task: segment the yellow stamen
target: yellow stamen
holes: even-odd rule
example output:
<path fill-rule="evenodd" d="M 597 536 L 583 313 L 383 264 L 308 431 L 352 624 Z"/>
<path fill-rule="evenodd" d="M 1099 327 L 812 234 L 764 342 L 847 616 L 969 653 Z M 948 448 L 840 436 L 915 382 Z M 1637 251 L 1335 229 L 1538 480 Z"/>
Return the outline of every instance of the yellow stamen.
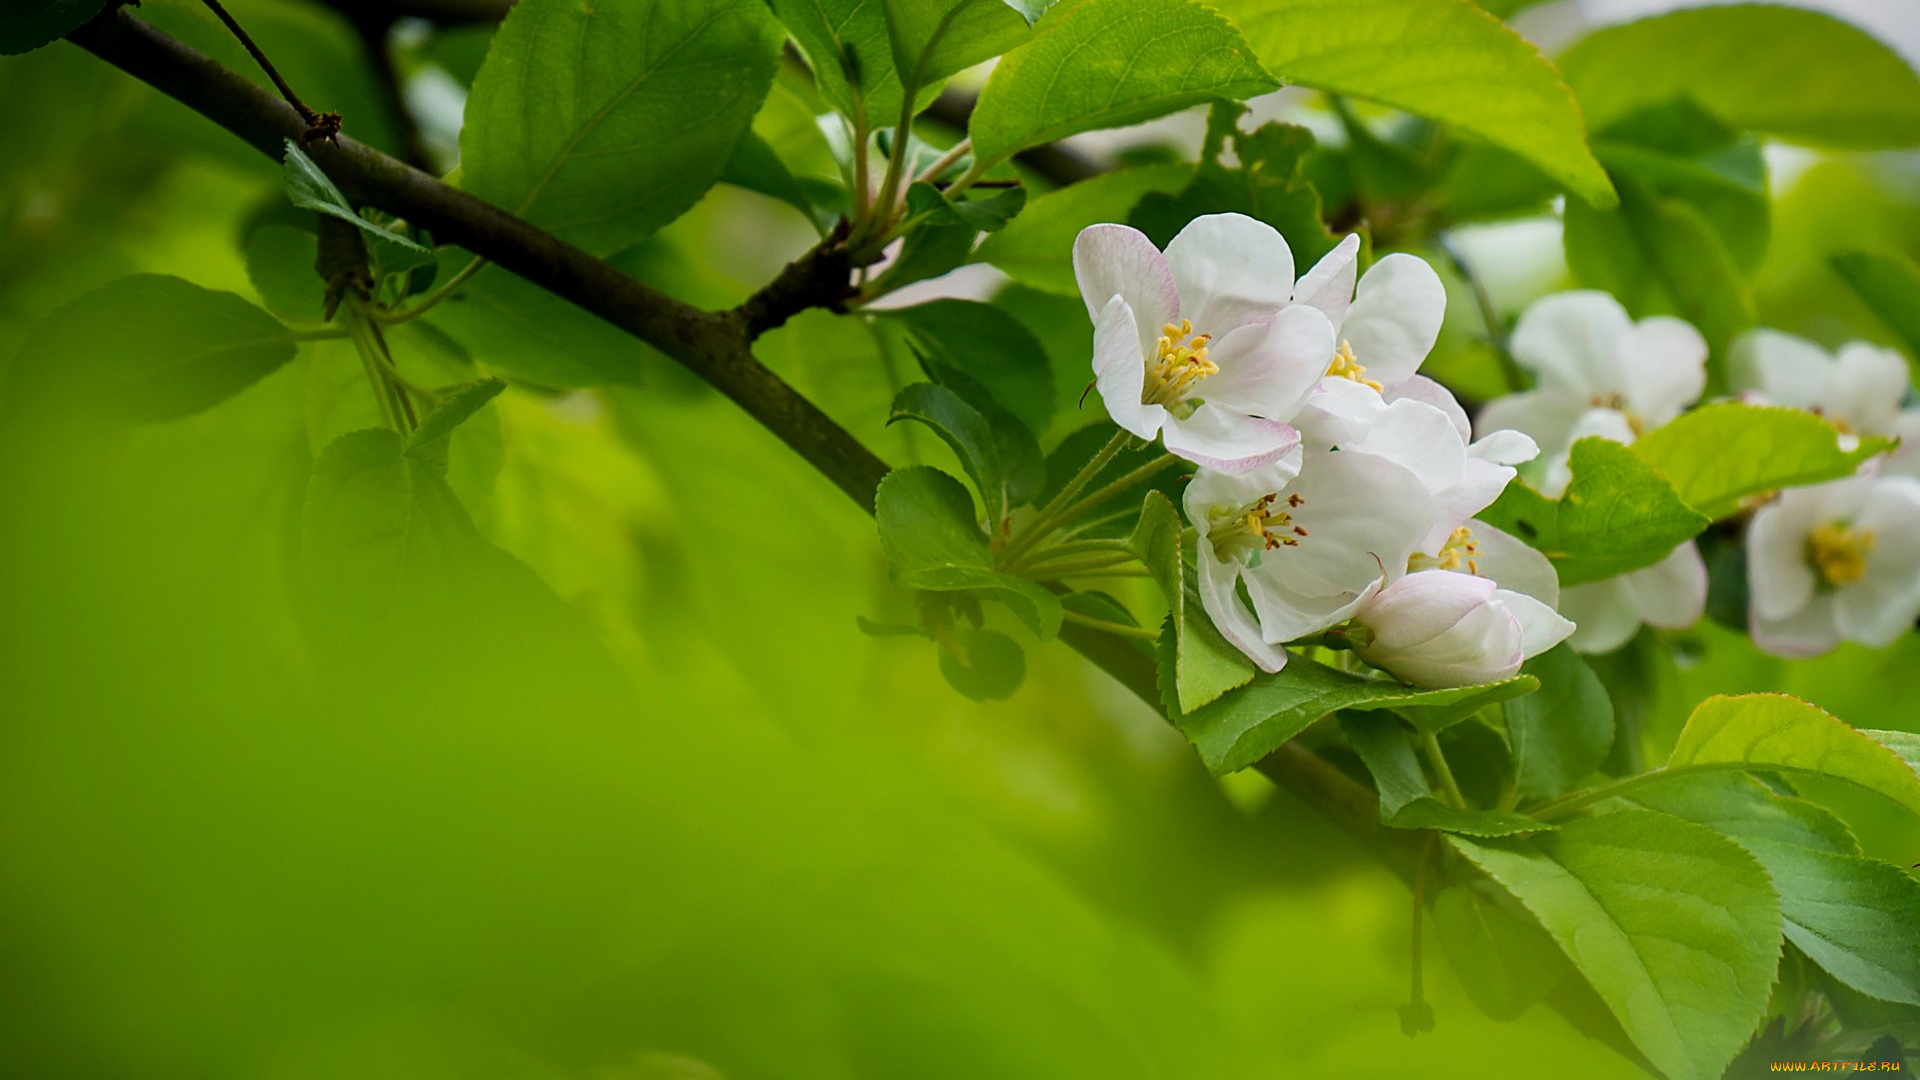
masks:
<path fill-rule="evenodd" d="M 1377 391 L 1382 389 L 1382 383 L 1365 377 L 1367 369 L 1358 363 L 1349 341 L 1342 340 L 1326 373 L 1327 377 L 1343 377 L 1372 388 Z"/>
<path fill-rule="evenodd" d="M 1208 532 L 1215 551 L 1224 556 L 1237 553 L 1254 554 L 1286 547 L 1297 547 L 1309 533 L 1305 528 L 1295 523 L 1288 511 L 1304 505 L 1305 499 L 1293 493 L 1282 503 L 1277 493 L 1269 493 L 1238 508 L 1211 515 L 1213 526 Z"/>
<path fill-rule="evenodd" d="M 1826 584 L 1830 586 L 1850 585 L 1861 580 L 1867 570 L 1867 557 L 1874 547 L 1875 537 L 1871 530 L 1856 530 L 1846 523 L 1824 523 L 1813 530 L 1806 541 L 1806 559 L 1815 567 Z"/>
<path fill-rule="evenodd" d="M 1463 566 L 1466 573 L 1478 576 L 1477 558 L 1482 551 L 1468 526 L 1460 526 L 1453 531 L 1438 554 L 1431 555 L 1417 552 L 1408 559 L 1409 572 L 1430 569 L 1461 571 Z"/>
<path fill-rule="evenodd" d="M 1147 375 L 1142 397 L 1143 403 L 1172 404 L 1183 400 L 1193 385 L 1219 371 L 1218 367 L 1207 359 L 1207 349 L 1211 335 L 1194 333 L 1190 319 L 1178 325 L 1165 324 L 1157 346 L 1155 360 Z"/>

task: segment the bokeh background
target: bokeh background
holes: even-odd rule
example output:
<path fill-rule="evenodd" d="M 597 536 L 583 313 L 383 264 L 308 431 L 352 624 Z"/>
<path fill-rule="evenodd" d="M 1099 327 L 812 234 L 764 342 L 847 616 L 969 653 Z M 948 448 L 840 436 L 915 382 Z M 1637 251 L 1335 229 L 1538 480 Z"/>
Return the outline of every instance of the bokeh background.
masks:
<path fill-rule="evenodd" d="M 1306 808 L 1253 774 L 1212 780 L 1171 727 L 1061 647 L 1031 649 L 1027 682 L 1010 701 L 977 705 L 946 687 L 924 642 L 861 636 L 855 617 L 899 618 L 910 601 L 889 588 L 869 518 L 730 405 L 646 349 L 489 269 L 466 299 L 394 336 L 401 367 L 450 380 L 499 370 L 517 381 L 457 443 L 451 480 L 482 536 L 518 560 L 419 575 L 393 616 L 322 647 L 313 640 L 291 556 L 311 457 L 337 433 L 378 423 L 352 351 L 326 342 L 219 408 L 174 424 L 119 428 L 9 409 L 0 428 L 0 1075 L 41 1078 L 547 1078 L 669 1080 L 789 1078 L 1633 1077 L 1640 1072 L 1542 1007 L 1499 1025 L 1470 1006 L 1429 932 L 1424 966 L 1438 1029 L 1415 1040 L 1399 1033 L 1412 949 L 1408 891 Z M 249 261 L 289 223 L 276 165 L 73 47 L 0 61 L 0 366 L 21 352 L 38 318 L 121 274 L 152 271 L 255 297 Z M 1884 332 L 1825 265 L 1831 251 L 1920 251 L 1920 157 L 1775 152 L 1776 217 L 1756 293 L 1766 322 L 1832 343 Z M 1737 631 L 1709 622 L 1693 633 L 1642 638 L 1611 663 L 1644 668 L 1647 742 L 1656 748 L 1706 693 L 1775 688 L 1806 696 L 1858 726 L 1920 730 L 1917 640 L 1792 665 L 1758 655 Z M 794 211 L 722 184 L 689 215 L 617 262 L 677 296 L 709 306 L 737 302 L 813 238 Z M 933 440 L 881 426 L 906 359 L 885 331 L 816 311 L 764 339 L 760 356 L 894 462 L 943 461 Z M 230 5 L 301 88 L 346 113 L 355 136 L 392 147 L 373 78 L 343 22 L 295 0 L 238 0 Z M 1506 314 L 1565 282 L 1550 217 L 1458 233 Z M 409 92 L 441 154 L 453 147 L 461 89 L 483 53 L 486 31 L 420 32 L 400 52 Z M 1084 384 L 1088 333 L 1078 302 L 1013 288 L 975 272 L 918 291 L 994 296 L 1046 341 L 1064 401 Z M 1879 858 L 1920 860 L 1920 827 L 1849 792 L 1822 790 Z M 1465 290 L 1430 369 L 1471 395 L 1490 375 Z M 816 173 L 833 170 L 784 84 L 757 127 Z M 140 14 L 239 65 L 195 4 L 148 0 Z M 1191 154 L 1199 128 L 1177 123 L 1082 147 L 1095 156 L 1165 142 Z M 1094 418 L 1066 410 L 1053 437 Z"/>

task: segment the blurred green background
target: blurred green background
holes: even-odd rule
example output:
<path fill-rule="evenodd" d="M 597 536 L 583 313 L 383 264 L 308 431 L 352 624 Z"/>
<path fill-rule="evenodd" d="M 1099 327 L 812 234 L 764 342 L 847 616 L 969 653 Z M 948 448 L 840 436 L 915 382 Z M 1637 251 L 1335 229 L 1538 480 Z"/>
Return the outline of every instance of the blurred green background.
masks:
<path fill-rule="evenodd" d="M 212 412 L 171 424 L 121 428 L 11 410 L 0 433 L 0 1074 L 40 1078 L 953 1078 L 1638 1076 L 1637 1070 L 1542 1007 L 1502 1025 L 1473 1010 L 1428 933 L 1425 970 L 1438 1030 L 1413 1040 L 1399 1033 L 1411 949 L 1408 892 L 1302 805 L 1252 775 L 1213 781 L 1169 726 L 1061 647 L 1031 649 L 1028 681 L 1010 702 L 975 705 L 946 687 L 924 642 L 862 637 L 854 618 L 899 616 L 868 517 L 731 406 L 647 350 L 489 270 L 463 302 L 393 339 L 403 371 L 559 371 L 547 388 L 516 384 L 456 446 L 452 481 L 483 536 L 521 561 L 411 581 L 393 615 L 336 640 L 314 641 L 291 560 L 312 455 L 337 433 L 378 422 L 351 350 L 327 342 Z M 261 222 L 287 220 L 276 166 L 77 48 L 0 62 L 0 347 L 12 359 L 40 316 L 126 272 L 167 273 L 255 297 L 245 251 Z M 1824 265 L 1828 251 L 1920 242 L 1914 160 L 1835 156 L 1812 161 L 1782 195 L 1759 297 L 1770 322 L 1832 340 L 1880 331 Z M 1916 729 L 1915 642 L 1794 665 L 1758 656 L 1737 632 L 1713 626 L 1638 645 L 1616 662 L 1647 665 L 1647 728 L 1658 743 L 1707 692 L 1776 688 L 1804 695 L 1859 726 Z M 793 211 L 723 185 L 692 213 L 619 262 L 683 299 L 736 302 L 812 236 Z M 945 452 L 883 424 L 898 350 L 854 319 L 812 313 L 763 341 L 759 354 L 896 464 Z M 232 5 L 368 141 L 392 146 L 344 28 L 298 3 Z M 1078 303 L 1018 292 L 1000 299 L 1044 336 L 1069 400 L 1084 380 L 1086 332 Z M 1824 789 L 1880 858 L 1920 860 L 1920 830 L 1890 810 Z M 464 78 L 478 45 L 470 33 L 421 43 L 413 60 Z M 631 385 L 568 393 L 565 370 L 616 364 Z M 152 0 L 141 13 L 189 37 L 206 30 L 190 6 Z M 1557 283 L 1539 277 L 1505 287 L 1513 306 Z M 762 134 L 794 129 L 777 89 Z"/>

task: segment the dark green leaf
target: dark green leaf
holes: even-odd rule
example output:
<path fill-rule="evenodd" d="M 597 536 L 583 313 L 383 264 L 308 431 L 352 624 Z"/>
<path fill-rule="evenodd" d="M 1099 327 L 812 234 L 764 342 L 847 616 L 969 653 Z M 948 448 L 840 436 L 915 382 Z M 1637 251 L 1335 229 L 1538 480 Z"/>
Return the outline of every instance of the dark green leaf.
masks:
<path fill-rule="evenodd" d="M 484 378 L 442 392 L 435 407 L 423 417 L 417 429 L 409 436 L 407 449 L 410 454 L 444 454 L 446 441 L 454 431 L 505 389 L 506 384 L 498 378 Z"/>
<path fill-rule="evenodd" d="M 722 175 L 770 87 L 783 35 L 762 0 L 651 0 L 590 4 L 569 0 L 522 0 L 504 20 L 473 86 L 461 137 L 464 185 L 470 192 L 599 255 L 629 247 L 688 209 Z"/>
<path fill-rule="evenodd" d="M 1477 883 L 1444 887 L 1434 899 L 1432 915 L 1441 944 L 1454 971 L 1476 1006 L 1494 1020 L 1513 1021 L 1564 979 L 1569 965 L 1549 934 L 1526 915 L 1508 910 L 1504 896 L 1495 899 Z"/>
<path fill-rule="evenodd" d="M 1568 648 L 1557 648 L 1527 662 L 1522 671 L 1540 680 L 1540 692 L 1511 700 L 1505 706 L 1505 718 L 1516 769 L 1516 786 L 1522 795 L 1552 797 L 1569 791 L 1601 766 L 1615 738 L 1613 706 L 1604 686 L 1580 657 Z"/>
<path fill-rule="evenodd" d="M 799 180 L 767 142 L 750 129 L 742 137 L 719 180 L 779 200 L 797 209 L 818 230 L 825 229 L 822 215 Z"/>
<path fill-rule="evenodd" d="M 995 307 L 967 300 L 941 299 L 913 306 L 877 312 L 880 316 L 902 322 L 919 346 L 931 376 L 946 385 L 955 374 L 986 392 L 994 403 L 1013 415 L 1034 432 L 1045 432 L 1056 408 L 1053 373 L 1047 355 L 1037 339 L 1016 319 Z M 972 400 L 965 385 L 953 385 L 955 391 Z"/>
<path fill-rule="evenodd" d="M 1202 162 L 1187 187 L 1172 194 L 1149 193 L 1142 198 L 1127 220 L 1164 248 L 1194 217 L 1215 213 L 1240 213 L 1262 220 L 1283 234 L 1299 265 L 1309 266 L 1337 244 L 1322 222 L 1320 194 L 1300 176 L 1303 160 L 1313 150 L 1314 138 L 1305 128 L 1271 122 L 1252 133 L 1230 132 L 1239 165 L 1231 170 L 1215 162 Z"/>
<path fill-rule="evenodd" d="M 882 481 L 876 497 L 876 520 L 895 585 L 933 591 L 984 591 L 1003 601 L 1043 641 L 1057 635 L 1063 612 L 1057 596 L 1032 582 L 993 570 L 985 536 L 974 517 L 973 499 L 958 481 L 932 467 L 916 466 L 894 470 Z"/>
<path fill-rule="evenodd" d="M 280 316 L 303 319 L 319 319 L 323 313 L 325 288 L 315 268 L 317 249 L 315 233 L 281 224 L 267 224 L 253 230 L 246 238 L 245 253 L 249 278 L 267 309 Z"/>
<path fill-rule="evenodd" d="M 905 419 L 919 422 L 933 430 L 954 452 L 974 483 L 990 522 L 1001 522 L 1011 510 L 1000 458 L 992 429 L 980 412 L 946 387 L 930 383 L 916 383 L 903 388 L 893 400 L 889 424 Z"/>
<path fill-rule="evenodd" d="M 1605 578 L 1654 564 L 1669 555 L 1677 545 L 1701 533 L 1710 521 L 1681 500 L 1667 480 L 1623 445 L 1597 438 L 1585 438 L 1574 443 L 1569 460 L 1573 478 L 1560 500 L 1549 499 L 1522 483 L 1514 482 L 1479 517 L 1550 556 L 1563 587 Z"/>
<path fill-rule="evenodd" d="M 14 54 L 27 52 L 59 39 L 90 20 L 108 5 L 109 0 L 12 0 L 11 9 L 0 15 L 0 54 Z"/>
<path fill-rule="evenodd" d="M 1719 402 L 1702 406 L 1651 432 L 1632 444 L 1633 454 L 1665 476 L 1683 501 L 1711 519 L 1732 516 L 1748 496 L 1849 476 L 1867 459 L 1889 448 L 1891 440 L 1865 437 L 1852 451 L 1841 448 L 1838 431 L 1822 417 L 1797 409 Z"/>
<path fill-rule="evenodd" d="M 431 255 L 428 249 L 399 232 L 374 224 L 355 210 L 338 188 L 298 145 L 289 139 L 284 141 L 283 173 L 288 196 L 293 205 L 351 223 L 377 242 L 387 244 L 418 255 Z"/>
<path fill-rule="evenodd" d="M 1025 670 L 1024 652 L 1019 644 L 1008 636 L 991 630 L 962 626 L 951 630 L 952 647 L 942 647 L 939 656 L 940 669 L 950 684 L 963 695 L 975 701 L 998 700 L 1009 697 L 1023 681 Z"/>
<path fill-rule="evenodd" d="M 1432 829 L 1486 837 L 1510 836 L 1548 830 L 1556 827 L 1520 814 L 1505 811 L 1460 809 L 1436 797 L 1417 756 L 1411 729 L 1391 714 L 1349 712 L 1340 716 L 1340 728 L 1374 779 L 1379 796 L 1381 821 L 1391 827 L 1406 829 Z"/>
<path fill-rule="evenodd" d="M 1757 269 L 1767 250 L 1771 228 L 1771 204 L 1762 154 L 1757 143 L 1752 141 L 1722 148 L 1712 155 L 1694 159 L 1618 142 L 1597 142 L 1594 152 L 1614 177 L 1628 176 L 1645 185 L 1658 197 L 1687 204 L 1700 213 L 1744 274 Z"/>
<path fill-rule="evenodd" d="M 1781 898 L 1786 938 L 1833 976 L 1873 998 L 1920 1006 L 1920 883 L 1892 865 L 1850 854 L 1823 852 L 1796 845 L 1736 837 L 1765 866 Z"/>
<path fill-rule="evenodd" d="M 1867 252 L 1849 252 L 1832 256 L 1832 265 L 1902 345 L 1908 357 L 1911 370 L 1920 359 L 1920 268 L 1909 259 L 1899 255 Z"/>
<path fill-rule="evenodd" d="M 640 384 L 641 359 L 648 349 L 622 331 L 518 276 L 489 268 L 474 278 L 456 295 L 433 308 L 423 319 L 447 333 L 491 369 L 516 380 L 551 389 Z"/>
<path fill-rule="evenodd" d="M 1192 181 L 1192 170 L 1182 164 L 1142 166 L 1105 173 L 1033 200 L 1017 218 L 1000 231 L 986 237 L 973 253 L 973 261 L 990 263 L 1025 285 L 1060 294 L 1078 297 L 1071 256 L 1073 242 L 1081 230 L 1092 224 L 1125 220 L 1142 197 L 1153 192 L 1172 193 Z"/>
<path fill-rule="evenodd" d="M 978 233 L 977 228 L 962 219 L 944 195 L 926 183 L 915 183 L 908 190 L 908 214 L 917 222 L 905 232 L 899 253 L 875 281 L 875 288 L 882 292 L 947 273 L 966 262 Z"/>
<path fill-rule="evenodd" d="M 1028 36 L 1029 21 L 1005 0 L 881 0 L 895 74 L 913 83 L 916 93 L 932 83 L 1018 46 Z M 876 124 L 893 121 L 893 114 L 874 118 Z"/>

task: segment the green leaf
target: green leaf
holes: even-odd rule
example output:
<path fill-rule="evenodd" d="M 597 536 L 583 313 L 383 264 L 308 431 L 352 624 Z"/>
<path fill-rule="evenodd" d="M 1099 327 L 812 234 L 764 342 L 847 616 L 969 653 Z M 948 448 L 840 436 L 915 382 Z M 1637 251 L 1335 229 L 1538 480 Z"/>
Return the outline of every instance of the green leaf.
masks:
<path fill-rule="evenodd" d="M 1014 639 L 990 629 L 961 626 L 953 629 L 950 636 L 951 647 L 942 646 L 939 656 L 940 669 L 952 687 L 974 701 L 1000 700 L 1011 696 L 1024 679 L 1025 669 L 1024 651 Z"/>
<path fill-rule="evenodd" d="M 1669 771 L 1715 767 L 1817 774 L 1848 781 L 1920 813 L 1920 775 L 1887 746 L 1815 706 L 1784 694 L 1760 694 L 1710 697 L 1696 707 L 1681 732 L 1665 769 Z"/>
<path fill-rule="evenodd" d="M 905 232 L 899 253 L 873 284 L 878 292 L 890 291 L 911 283 L 945 274 L 966 262 L 979 231 L 977 227 L 963 218 L 948 199 L 929 183 L 915 183 L 908 188 L 908 218 L 919 220 Z"/>
<path fill-rule="evenodd" d="M 750 129 L 741 138 L 719 179 L 734 186 L 779 200 L 795 208 L 820 231 L 824 229 L 820 213 L 800 181 L 767 142 Z"/>
<path fill-rule="evenodd" d="M 1920 1006 L 1920 883 L 1892 865 L 1854 855 L 1823 852 L 1791 844 L 1736 838 L 1763 863 L 1780 895 L 1787 939 L 1833 976 L 1873 998 Z"/>
<path fill-rule="evenodd" d="M 552 389 L 639 384 L 644 346 L 621 330 L 518 276 L 491 268 L 477 275 L 458 293 L 432 309 L 423 319 L 446 333 L 494 371 L 523 382 Z"/>
<path fill-rule="evenodd" d="M 1701 213 L 1743 274 L 1757 269 L 1767 250 L 1771 228 L 1771 202 L 1761 148 L 1753 140 L 1717 150 L 1698 159 L 1614 141 L 1597 141 L 1594 150 L 1613 177 L 1628 176 L 1645 185 L 1658 197 L 1685 203 Z"/>
<path fill-rule="evenodd" d="M 455 429 L 465 422 L 505 389 L 505 382 L 497 378 L 484 378 L 443 392 L 434 408 L 424 417 L 408 439 L 407 451 L 411 454 L 445 452 L 445 442 Z"/>
<path fill-rule="evenodd" d="M 946 387 L 930 383 L 916 383 L 903 388 L 893 401 L 888 424 L 905 419 L 917 421 L 932 429 L 954 452 L 974 483 L 990 522 L 1001 522 L 1011 510 L 1000 458 L 992 429 L 980 412 Z"/>
<path fill-rule="evenodd" d="M 1862 462 L 1889 448 L 1891 440 L 1865 437 L 1853 451 L 1841 448 L 1838 430 L 1818 415 L 1795 409 L 1720 402 L 1702 406 L 1643 436 L 1631 446 L 1635 456 L 1667 477 L 1682 501 L 1715 520 L 1737 513 L 1744 499 L 1757 494 L 1850 476 Z"/>
<path fill-rule="evenodd" d="M 1647 106 L 1687 97 L 1733 127 L 1818 146 L 1849 149 L 1902 148 L 1920 142 L 1920 76 L 1894 51 L 1863 30 L 1824 14 L 1791 7 L 1744 4 L 1679 11 L 1595 32 L 1563 54 L 1559 63 L 1595 130 Z M 1784 80 L 1778 74 L 1789 71 L 1844 71 L 1844 79 Z"/>
<path fill-rule="evenodd" d="M 13 0 L 10 9 L 0 16 L 0 54 L 16 54 L 31 51 L 59 39 L 87 22 L 109 5 L 109 0 Z"/>
<path fill-rule="evenodd" d="M 1861 298 L 1867 306 L 1896 337 L 1907 353 L 1911 370 L 1920 358 L 1920 266 L 1900 255 L 1866 252 L 1848 252 L 1834 255 L 1831 260 L 1833 267 Z"/>
<path fill-rule="evenodd" d="M 1558 831 L 1522 840 L 1488 842 L 1449 837 L 1450 844 L 1514 895 L 1547 930 L 1612 1011 L 1634 1043 L 1672 1080 L 1717 1080 L 1764 1014 L 1779 952 L 1780 907 L 1764 869 L 1737 844 L 1707 828 L 1650 811 L 1631 810 L 1574 820 Z"/>
<path fill-rule="evenodd" d="M 1484 705 L 1532 691 L 1539 685 L 1532 677 L 1523 675 L 1495 683 L 1435 690 L 1421 690 L 1338 671 L 1295 654 L 1280 674 L 1258 676 L 1249 684 L 1226 693 L 1205 706 L 1173 718 L 1212 772 L 1223 774 L 1249 766 L 1322 717 L 1343 709 L 1370 710 L 1477 702 Z"/>
<path fill-rule="evenodd" d="M 414 508 L 413 477 L 402 436 L 388 428 L 362 430 L 341 436 L 319 455 L 310 478 L 302 518 L 303 559 L 311 595 L 329 611 L 351 620 L 385 616 L 401 587 Z"/>
<path fill-rule="evenodd" d="M 317 242 L 313 232 L 281 224 L 268 224 L 255 229 L 245 237 L 245 254 L 248 276 L 266 308 L 278 316 L 319 320 L 324 310 L 325 287 L 316 270 Z"/>
<path fill-rule="evenodd" d="M 1616 737 L 1613 705 L 1604 686 L 1583 659 L 1570 649 L 1559 647 L 1527 662 L 1522 671 L 1539 679 L 1541 691 L 1509 701 L 1505 707 L 1505 719 L 1515 764 L 1517 789 L 1523 795 L 1553 797 L 1572 789 L 1602 765 Z"/>
<path fill-rule="evenodd" d="M 1256 668 L 1244 654 L 1223 639 L 1186 584 L 1181 520 L 1171 500 L 1162 492 L 1150 490 L 1145 496 L 1138 519 L 1127 544 L 1152 575 L 1168 605 L 1169 616 L 1163 634 L 1160 664 L 1165 702 L 1169 711 L 1178 715 L 1205 705 L 1229 690 L 1246 684 L 1256 675 Z"/>
<path fill-rule="evenodd" d="M 1028 36 L 1029 21 L 1005 0 L 881 0 L 896 78 L 903 73 L 917 92 L 931 83 L 1015 48 Z M 893 114 L 871 117 L 876 126 L 894 121 Z"/>
<path fill-rule="evenodd" d="M 1002 230 L 986 237 L 973 252 L 972 261 L 990 263 L 1017 281 L 1037 289 L 1077 297 L 1079 293 L 1072 265 L 1072 245 L 1081 230 L 1096 223 L 1124 221 L 1145 194 L 1176 192 L 1192 181 L 1193 171 L 1185 165 L 1162 164 L 1115 170 L 1039 197 Z"/>
<path fill-rule="evenodd" d="M 1058 597 L 1035 583 L 993 570 L 984 534 L 975 519 L 972 497 L 957 480 L 929 466 L 913 466 L 892 471 L 881 483 L 876 496 L 876 522 L 894 583 L 903 587 L 935 591 L 984 591 L 1001 600 L 1043 641 L 1056 637 L 1063 615 Z"/>
<path fill-rule="evenodd" d="M 783 36 L 762 0 L 634 0 L 617 3 L 583 3 L 578 0 L 521 0 L 502 23 L 469 96 L 462 136 L 462 183 L 470 192 L 595 253 L 604 254 L 631 246 L 691 207 L 724 171 L 770 87 Z"/>
<path fill-rule="evenodd" d="M 1862 733 L 1867 735 L 1888 748 L 1913 769 L 1916 773 L 1920 773 L 1920 734 L 1902 731 L 1876 730 L 1862 729 Z"/>
<path fill-rule="evenodd" d="M 1599 206 L 1612 206 L 1615 200 L 1606 175 L 1587 148 L 1581 111 L 1558 74 L 1529 42 L 1466 0 L 1233 0 L 1221 6 L 1245 31 L 1261 61 L 1287 82 L 1378 102 L 1457 127 L 1527 159 L 1580 198 Z"/>
<path fill-rule="evenodd" d="M 1396 717 L 1382 713 L 1349 713 L 1339 716 L 1340 728 L 1374 779 L 1379 794 L 1381 821 L 1391 827 L 1405 829 L 1431 829 L 1487 837 L 1501 837 L 1549 830 L 1556 827 L 1509 811 L 1463 809 L 1446 804 L 1434 795 L 1415 750 L 1412 731 Z"/>
<path fill-rule="evenodd" d="M 997 163 L 1021 149 L 1085 131 L 1134 124 L 1210 100 L 1249 98 L 1275 89 L 1279 84 L 1261 67 L 1237 29 L 1214 11 L 1190 0 L 1085 0 L 1053 11 L 1032 40 L 1004 55 L 987 80 L 970 119 L 970 133 L 980 168 Z"/>
<path fill-rule="evenodd" d="M 351 223 L 377 242 L 386 243 L 418 255 L 431 253 L 427 248 L 401 233 L 376 225 L 357 212 L 334 183 L 292 139 L 284 140 L 283 173 L 287 195 L 294 205 Z"/>
<path fill-rule="evenodd" d="M 1573 478 L 1560 500 L 1549 499 L 1521 482 L 1510 483 L 1497 501 L 1477 516 L 1545 553 L 1553 561 L 1563 587 L 1594 581 L 1654 564 L 1671 553 L 1674 547 L 1704 530 L 1710 521 L 1681 500 L 1667 480 L 1623 445 L 1598 438 L 1584 438 L 1573 444 L 1569 460 Z"/>
<path fill-rule="evenodd" d="M 172 276 L 141 274 L 120 278 L 57 309 L 33 330 L 9 374 L 8 397 L 73 409 L 112 420 L 131 422 L 167 421 L 200 412 L 240 392 L 295 357 L 296 343 L 287 329 L 264 310 L 234 294 L 209 290 Z"/>
<path fill-rule="evenodd" d="M 904 101 L 900 68 L 911 73 L 934 30 L 950 11 L 955 19 L 938 41 L 915 99 L 918 106 L 931 97 L 928 92 L 935 81 L 1008 48 L 1026 34 L 1027 18 L 998 0 L 767 0 L 806 56 L 821 95 L 837 112 L 851 120 L 863 116 L 870 131 L 896 124 Z M 915 59 L 903 65 L 896 63 L 896 52 L 909 50 Z"/>
<path fill-rule="evenodd" d="M 1283 234 L 1299 265 L 1310 265 L 1335 246 L 1338 240 L 1324 227 L 1319 191 L 1300 177 L 1303 163 L 1314 148 L 1314 137 L 1305 127 L 1271 122 L 1250 134 L 1229 128 L 1239 166 L 1229 169 L 1214 161 L 1201 161 L 1189 185 L 1173 194 L 1148 193 L 1126 219 L 1163 248 L 1192 220 L 1202 215 L 1227 212 L 1240 213 L 1262 220 Z"/>
<path fill-rule="evenodd" d="M 1432 915 L 1438 936 L 1452 968 L 1475 1005 L 1495 1021 L 1515 1020 L 1560 983 L 1568 970 L 1566 961 L 1551 937 L 1534 921 L 1509 911 L 1501 901 L 1485 894 L 1492 887 L 1478 883 L 1445 886 L 1434 899 Z"/>
<path fill-rule="evenodd" d="M 923 360 L 933 378 L 945 384 L 956 374 L 982 389 L 994 403 L 1014 416 L 1034 432 L 1045 432 L 1056 408 L 1053 372 L 1044 349 L 1033 333 L 1011 315 L 996 307 L 967 300 L 941 299 L 908 307 L 875 312 L 877 316 L 901 322 L 921 348 Z M 955 386 L 956 392 L 967 398 L 967 387 Z"/>

